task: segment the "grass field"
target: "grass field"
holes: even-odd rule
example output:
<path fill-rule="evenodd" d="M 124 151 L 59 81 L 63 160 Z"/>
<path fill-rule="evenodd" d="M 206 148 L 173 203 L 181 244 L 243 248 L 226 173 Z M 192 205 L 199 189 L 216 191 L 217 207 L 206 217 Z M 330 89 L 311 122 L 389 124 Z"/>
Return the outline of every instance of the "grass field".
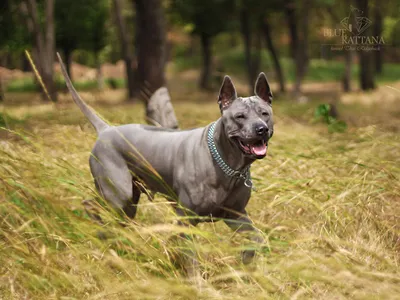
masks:
<path fill-rule="evenodd" d="M 94 131 L 70 100 L 61 102 L 57 105 L 21 103 L 7 106 L 2 122 L 7 129 L 0 130 L 0 299 L 398 299 L 400 294 L 399 256 L 400 252 L 400 140 L 399 105 L 364 106 L 360 104 L 339 105 L 340 117 L 350 125 L 346 132 L 329 134 L 326 125 L 312 121 L 314 110 L 321 100 L 313 100 L 306 104 L 296 104 L 284 98 L 275 101 L 275 135 L 271 141 L 267 158 L 254 164 L 252 172 L 258 191 L 252 195 L 248 211 L 255 224 L 265 234 L 266 242 L 255 261 L 249 266 L 240 265 L 240 249 L 253 246 L 248 241 L 234 234 L 222 223 L 206 224 L 189 230 L 196 234 L 192 246 L 197 251 L 204 280 L 201 286 L 189 282 L 172 258 L 182 245 L 172 242 L 177 229 L 173 224 L 175 217 L 162 197 L 157 197 L 154 203 L 142 197 L 135 223 L 125 220 L 126 228 L 120 225 L 121 219 L 106 206 L 100 213 L 107 224 L 101 226 L 88 219 L 80 201 L 94 196 L 95 192 L 88 166 L 89 152 L 95 139 Z M 218 107 L 208 94 L 191 93 L 192 102 L 186 94 L 172 91 L 176 112 L 182 128 L 204 126 L 219 116 Z M 144 108 L 140 105 L 101 103 L 94 106 L 105 118 L 114 123 L 143 122 Z M 13 94 L 9 94 L 6 101 L 13 100 Z"/>
<path fill-rule="evenodd" d="M 313 58 L 310 62 L 308 71 L 303 81 L 310 82 L 342 81 L 345 69 L 345 64 L 342 60 L 332 59 Z M 216 50 L 214 54 L 216 59 L 223 68 L 224 72 L 228 74 L 234 74 L 246 81 L 245 64 L 245 57 L 243 47 L 235 47 L 220 51 Z M 186 56 L 178 52 L 180 55 L 174 58 L 176 69 L 180 71 L 195 68 L 200 69 L 202 61 L 200 55 Z M 377 82 L 393 82 L 399 80 L 400 76 L 400 64 L 390 63 L 384 63 L 382 74 L 377 74 L 376 79 Z M 289 82 L 295 82 L 295 67 L 291 58 L 287 57 L 281 57 L 280 60 L 285 79 Z M 261 58 L 260 69 L 265 71 L 270 78 L 274 75 L 274 71 L 273 63 L 269 54 L 265 49 L 261 53 Z M 359 81 L 359 66 L 355 62 L 352 67 L 352 81 Z"/>

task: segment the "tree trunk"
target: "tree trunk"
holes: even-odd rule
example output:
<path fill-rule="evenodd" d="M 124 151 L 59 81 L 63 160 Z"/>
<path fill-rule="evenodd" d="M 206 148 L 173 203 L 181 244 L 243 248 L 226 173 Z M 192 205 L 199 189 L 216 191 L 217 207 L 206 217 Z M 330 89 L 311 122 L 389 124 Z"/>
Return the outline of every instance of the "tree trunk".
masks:
<path fill-rule="evenodd" d="M 6 68 L 7 68 L 7 53 L 1 53 L 0 56 L 0 66 Z"/>
<path fill-rule="evenodd" d="M 301 94 L 301 85 L 305 75 L 307 73 L 309 60 L 308 53 L 308 16 L 310 4 L 308 0 L 301 2 L 302 7 L 298 16 L 297 21 L 299 22 L 300 32 L 297 33 L 298 40 L 295 54 L 295 60 L 296 76 L 294 89 L 294 93 L 299 101 Z"/>
<path fill-rule="evenodd" d="M 193 57 L 195 55 L 196 43 L 196 35 L 192 34 L 188 37 L 190 38 L 189 45 L 189 46 L 185 52 L 185 56 L 188 57 Z"/>
<path fill-rule="evenodd" d="M 3 102 L 5 100 L 4 93 L 3 79 L 1 73 L 0 74 L 0 102 Z"/>
<path fill-rule="evenodd" d="M 148 119 L 165 127 L 176 128 L 178 124 L 170 99 L 170 96 L 166 87 L 165 72 L 166 54 L 165 50 L 166 41 L 165 22 L 165 18 L 161 0 L 132 0 L 136 7 L 137 53 L 137 80 L 140 90 L 142 98 L 146 104 L 146 115 Z"/>
<path fill-rule="evenodd" d="M 371 62 L 371 54 L 366 51 L 362 51 L 361 49 L 359 53 L 360 71 L 359 77 L 360 81 L 360 88 L 363 90 L 367 90 L 374 89 L 375 87 L 373 71 L 373 66 Z"/>
<path fill-rule="evenodd" d="M 344 92 L 350 92 L 351 90 L 352 72 L 353 54 L 353 50 L 349 49 L 350 50 L 344 50 L 345 66 L 345 70 L 343 80 L 343 88 Z M 356 23 L 356 19 L 353 14 L 352 14 L 348 21 L 351 28 L 356 28 L 357 24 Z"/>
<path fill-rule="evenodd" d="M 298 42 L 298 33 L 297 24 L 296 19 L 297 21 L 295 6 L 295 2 L 291 1 L 286 4 L 285 9 L 286 18 L 288 23 L 289 32 L 290 38 L 290 54 L 294 61 L 296 58 L 296 53 Z"/>
<path fill-rule="evenodd" d="M 46 20 L 45 27 L 45 53 L 46 57 L 42 60 L 47 62 L 45 63 L 46 67 L 46 79 L 45 83 L 49 93 L 50 99 L 55 102 L 57 99 L 57 88 L 54 79 L 54 70 L 55 48 L 55 37 L 54 14 L 54 0 L 46 0 L 45 15 Z"/>
<path fill-rule="evenodd" d="M 97 87 L 99 90 L 103 90 L 104 88 L 104 79 L 102 71 L 102 67 L 101 62 L 99 56 L 99 52 L 95 53 L 96 65 L 96 73 Z"/>
<path fill-rule="evenodd" d="M 31 52 L 33 61 L 34 62 L 36 63 L 36 67 L 40 75 L 42 73 L 42 69 L 38 47 L 38 44 L 35 42 L 38 40 L 36 35 L 35 32 L 35 27 L 33 21 L 33 16 L 30 12 L 28 1 L 22 2 L 21 1 L 19 8 L 22 16 L 26 23 L 26 26 L 32 38 L 32 43 L 33 47 Z M 38 79 L 34 73 L 33 78 L 33 80 L 38 90 L 38 91 L 42 91 L 42 89 L 38 80 Z M 42 93 L 42 97 L 45 97 L 44 93 Z M 31 66 L 29 66 L 29 70 L 31 70 Z M 26 56 L 25 52 L 23 56 Z M 26 59 L 28 61 L 27 56 Z M 43 98 L 46 99 L 48 98 Z"/>
<path fill-rule="evenodd" d="M 34 38 L 34 45 L 37 54 L 36 57 L 37 61 L 36 66 L 42 78 L 47 93 L 45 92 L 44 98 L 45 100 L 47 95 L 52 101 L 57 101 L 57 92 L 53 77 L 54 69 L 53 67 L 55 51 L 54 19 L 54 0 L 45 0 L 45 12 L 44 35 L 39 20 L 36 0 L 26 0 L 26 4 L 21 7 L 22 11 L 29 15 L 29 20 L 27 20 L 28 28 L 31 32 Z"/>
<path fill-rule="evenodd" d="M 166 83 L 165 78 L 165 47 L 166 43 L 165 20 L 161 0 L 133 0 L 136 8 L 136 12 L 138 48 L 137 55 L 138 63 L 137 72 L 138 82 L 142 97 L 147 101 L 152 94 Z"/>
<path fill-rule="evenodd" d="M 262 46 L 261 33 L 259 29 L 259 28 L 256 29 L 258 29 L 255 33 L 254 48 L 254 55 L 252 59 L 253 77 L 253 86 L 251 87 L 251 91 L 254 92 L 254 84 L 257 78 L 260 71 L 261 59 L 261 50 Z"/>
<path fill-rule="evenodd" d="M 24 52 L 22 53 L 21 54 L 20 59 L 22 63 L 22 64 L 21 68 L 23 72 L 29 72 L 30 70 L 30 65 L 28 60 Z"/>
<path fill-rule="evenodd" d="M 254 58 L 252 55 L 252 38 L 251 33 L 249 13 L 247 9 L 242 9 L 240 15 L 241 31 L 244 42 L 246 67 L 247 68 L 249 89 L 250 93 L 253 93 L 253 89 L 254 85 L 256 79 L 259 66 L 260 58 L 260 42 L 259 35 L 257 35 L 256 45 L 258 49 Z"/>
<path fill-rule="evenodd" d="M 359 74 L 360 82 L 360 86 L 362 90 L 367 90 L 375 88 L 374 75 L 374 69 L 372 57 L 372 52 L 368 51 L 359 50 L 360 73 Z M 364 12 L 363 16 L 368 18 L 368 0 L 357 0 L 358 8 Z M 366 36 L 370 35 L 369 27 L 363 34 Z"/>
<path fill-rule="evenodd" d="M 26 23 L 29 33 L 31 34 L 33 47 L 32 52 L 33 61 L 37 70 L 39 74 L 43 74 L 43 67 L 41 59 L 41 54 L 43 46 L 43 42 L 40 36 L 41 34 L 40 27 L 38 27 L 37 10 L 35 1 L 30 1 L 28 0 L 24 2 L 21 2 L 20 9 Z M 45 101 L 47 98 L 42 88 L 41 88 L 39 80 L 36 75 L 33 75 L 34 83 L 35 81 L 38 91 L 42 91 L 42 97 Z"/>
<path fill-rule="evenodd" d="M 136 87 L 135 82 L 135 74 L 132 62 L 133 62 L 132 55 L 133 57 L 133 52 L 130 46 L 130 42 L 126 28 L 125 20 L 123 19 L 122 12 L 121 4 L 120 0 L 113 0 L 115 16 L 115 21 L 116 21 L 120 39 L 121 43 L 121 47 L 123 59 L 125 63 L 125 68 L 127 85 L 128 93 L 128 100 L 132 101 L 134 98 L 136 93 L 135 92 Z"/>
<path fill-rule="evenodd" d="M 382 35 L 383 23 L 383 19 L 381 9 L 379 6 L 375 6 L 374 10 L 375 16 L 373 31 L 373 35 L 376 36 L 380 36 Z M 382 72 L 383 66 L 382 53 L 383 47 L 380 47 L 379 51 L 374 51 L 375 57 L 375 70 L 377 74 L 381 74 Z"/>
<path fill-rule="evenodd" d="M 209 90 L 210 88 L 211 66 L 211 38 L 209 35 L 205 34 L 201 34 L 201 41 L 202 51 L 203 65 L 202 72 L 200 80 L 200 84 L 199 84 L 201 89 Z"/>
<path fill-rule="evenodd" d="M 45 52 L 44 48 L 44 44 L 43 35 L 40 26 L 38 16 L 36 1 L 34 0 L 27 0 L 27 9 L 29 13 L 30 20 L 32 23 L 30 27 L 31 27 L 32 32 L 34 40 L 34 44 L 37 52 L 37 60 L 38 68 L 42 68 L 44 67 L 44 63 L 42 61 L 44 52 Z"/>
<path fill-rule="evenodd" d="M 267 19 L 262 17 L 261 22 L 261 26 L 263 34 L 264 34 L 266 45 L 271 55 L 274 65 L 276 75 L 279 82 L 281 92 L 285 92 L 285 84 L 283 72 L 281 66 L 279 59 L 278 54 L 273 43 L 269 24 Z"/>
<path fill-rule="evenodd" d="M 229 44 L 231 48 L 235 48 L 239 45 L 237 37 L 236 32 L 232 31 L 230 34 L 229 39 Z"/>
<path fill-rule="evenodd" d="M 343 90 L 346 92 L 350 92 L 351 90 L 351 79 L 352 61 L 352 50 L 345 50 L 345 71 L 343 79 Z"/>
<path fill-rule="evenodd" d="M 72 50 L 67 48 L 63 50 L 65 58 L 65 63 L 67 72 L 72 82 L 73 79 L 71 70 L 72 64 Z"/>

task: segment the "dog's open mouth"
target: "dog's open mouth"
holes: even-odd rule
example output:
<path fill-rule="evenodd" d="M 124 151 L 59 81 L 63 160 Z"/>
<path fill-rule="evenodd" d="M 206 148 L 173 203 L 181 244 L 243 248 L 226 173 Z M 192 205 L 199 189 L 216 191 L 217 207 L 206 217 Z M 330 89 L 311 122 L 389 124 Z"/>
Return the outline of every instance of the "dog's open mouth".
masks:
<path fill-rule="evenodd" d="M 239 139 L 238 138 L 238 142 L 240 146 L 240 147 L 245 154 L 253 155 L 258 158 L 262 158 L 266 156 L 267 152 L 268 145 L 266 140 L 261 140 L 250 142 L 243 141 Z"/>

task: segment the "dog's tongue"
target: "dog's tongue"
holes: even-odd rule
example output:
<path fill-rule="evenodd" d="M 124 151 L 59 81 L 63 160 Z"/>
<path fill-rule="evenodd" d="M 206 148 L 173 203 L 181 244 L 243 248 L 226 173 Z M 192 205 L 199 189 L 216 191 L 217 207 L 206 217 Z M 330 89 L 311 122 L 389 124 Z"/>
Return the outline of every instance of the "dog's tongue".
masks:
<path fill-rule="evenodd" d="M 263 143 L 256 145 L 250 145 L 250 149 L 253 154 L 259 156 L 266 155 L 267 149 L 266 145 Z"/>

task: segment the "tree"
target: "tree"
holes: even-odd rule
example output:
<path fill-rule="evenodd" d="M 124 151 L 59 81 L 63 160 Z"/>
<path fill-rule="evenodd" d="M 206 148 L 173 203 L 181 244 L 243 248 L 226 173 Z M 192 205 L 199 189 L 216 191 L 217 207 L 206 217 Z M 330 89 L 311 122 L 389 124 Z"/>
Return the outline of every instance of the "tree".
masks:
<path fill-rule="evenodd" d="M 57 0 L 55 9 L 56 27 L 56 42 L 58 47 L 62 49 L 65 57 L 67 71 L 71 79 L 71 72 L 72 54 L 75 49 L 84 49 L 93 52 L 95 55 L 97 68 L 99 74 L 99 52 L 105 47 L 107 36 L 106 24 L 108 17 L 109 8 L 106 0 L 87 0 L 83 1 L 73 0 Z"/>
<path fill-rule="evenodd" d="M 360 86 L 362 90 L 369 90 L 375 88 L 374 75 L 374 69 L 372 55 L 369 51 L 365 51 L 361 49 L 359 52 L 359 58 L 360 70 L 359 72 Z M 359 9 L 363 11 L 363 16 L 367 18 L 369 15 L 368 0 L 357 0 L 357 5 Z M 369 28 L 363 33 L 368 36 L 370 31 Z"/>
<path fill-rule="evenodd" d="M 125 63 L 125 69 L 127 82 L 128 96 L 128 100 L 133 100 L 136 93 L 135 73 L 133 67 L 133 53 L 130 40 L 128 34 L 126 27 L 126 23 L 124 18 L 122 14 L 122 4 L 120 0 L 113 0 L 113 6 L 114 10 L 115 20 L 118 30 L 121 46 L 121 50 L 123 59 Z"/>
<path fill-rule="evenodd" d="M 340 1 L 332 2 L 327 3 L 326 10 L 329 14 L 332 20 L 334 25 L 339 24 L 343 18 L 343 16 L 348 15 L 348 11 L 349 7 L 347 6 L 348 2 L 344 0 Z M 351 90 L 352 73 L 353 57 L 353 50 L 343 50 L 345 68 L 344 73 L 342 79 L 342 84 L 344 92 L 350 92 Z M 354 24 L 354 18 L 349 18 L 348 23 L 349 21 L 353 29 L 356 24 Z M 333 5 L 337 5 L 336 9 L 334 9 Z"/>
<path fill-rule="evenodd" d="M 298 25 L 297 29 L 299 30 L 297 34 L 297 42 L 295 56 L 295 69 L 296 76 L 294 88 L 294 92 L 298 99 L 300 99 L 301 93 L 301 84 L 305 75 L 308 70 L 309 61 L 308 44 L 308 34 L 309 12 L 310 0 L 306 0 L 297 4 L 300 6 L 298 10 L 297 19 Z"/>
<path fill-rule="evenodd" d="M 44 0 L 44 20 L 40 21 L 40 12 L 36 0 L 23 0 L 22 3 L 23 6 L 21 10 L 25 14 L 28 27 L 32 37 L 35 50 L 33 55 L 36 59 L 36 66 L 42 78 L 44 84 L 49 94 L 50 99 L 53 101 L 57 101 L 57 91 L 53 76 L 54 74 L 54 70 L 53 66 L 55 54 L 55 39 L 54 16 L 54 0 Z"/>
<path fill-rule="evenodd" d="M 261 16 L 260 23 L 261 28 L 265 39 L 266 45 L 271 55 L 272 60 L 274 65 L 276 75 L 279 83 L 280 89 L 281 92 L 285 92 L 285 81 L 283 71 L 280 62 L 278 52 L 277 52 L 273 42 L 270 26 L 268 19 L 268 17 L 265 17 Z"/>
<path fill-rule="evenodd" d="M 249 88 L 252 93 L 253 91 L 253 84 L 255 81 L 260 70 L 261 58 L 261 38 L 265 40 L 265 45 L 270 54 L 278 81 L 279 81 L 280 89 L 283 93 L 285 90 L 284 75 L 280 63 L 278 52 L 277 52 L 273 41 L 271 27 L 271 19 L 272 14 L 282 11 L 284 7 L 282 1 L 274 0 L 267 1 L 259 0 L 243 0 L 238 3 L 237 9 L 238 9 L 240 16 L 240 27 L 245 49 L 245 58 L 248 77 Z"/>
<path fill-rule="evenodd" d="M 67 73 L 72 80 L 73 78 L 71 72 L 72 54 L 78 47 L 81 37 L 86 34 L 83 22 L 86 10 L 82 9 L 85 5 L 81 1 L 71 0 L 57 0 L 55 4 L 56 35 L 56 46 L 61 49 L 64 55 Z M 71 16 L 75 16 L 72 19 Z"/>
<path fill-rule="evenodd" d="M 8 25 L 11 24 L 11 8 L 10 1 L 6 0 L 3 4 L 0 11 L 0 26 L 3 30 L 2 34 L 0 38 L 0 49 L 4 47 L 5 47 L 6 43 L 10 40 L 13 34 L 12 28 Z M 3 80 L 2 75 L 0 72 L 0 102 L 4 101 L 4 95 Z"/>
<path fill-rule="evenodd" d="M 311 4 L 311 0 L 307 0 L 299 2 L 291 1 L 286 2 L 285 9 L 286 19 L 287 19 L 290 38 L 290 45 L 291 55 L 294 61 L 295 67 L 295 82 L 293 91 L 297 98 L 300 99 L 301 93 L 301 83 L 308 69 L 309 60 L 308 47 L 308 35 L 309 11 Z"/>
<path fill-rule="evenodd" d="M 290 54 L 294 61 L 296 57 L 296 53 L 298 46 L 298 31 L 296 11 L 296 6 L 294 1 L 288 1 L 285 6 L 284 9 L 288 25 L 290 40 Z"/>
<path fill-rule="evenodd" d="M 136 10 L 137 50 L 137 59 L 138 63 L 137 68 L 137 75 L 136 82 L 141 93 L 146 100 L 159 88 L 165 85 L 165 70 L 166 56 L 165 49 L 166 43 L 165 18 L 161 0 L 132 0 L 135 6 Z"/>
<path fill-rule="evenodd" d="M 171 11 L 176 17 L 176 23 L 191 24 L 193 25 L 192 34 L 196 35 L 200 37 L 203 64 L 199 83 L 199 87 L 203 89 L 211 89 L 211 84 L 210 80 L 212 68 L 212 45 L 214 37 L 228 28 L 230 24 L 230 15 L 233 15 L 235 7 L 234 6 L 234 1 L 224 0 L 172 0 Z"/>
<path fill-rule="evenodd" d="M 374 16 L 373 27 L 373 36 L 382 36 L 383 28 L 383 18 L 382 9 L 383 11 L 382 5 L 378 5 L 377 0 L 375 4 L 375 5 L 373 9 Z M 382 73 L 383 66 L 382 51 L 383 46 L 379 51 L 375 51 L 374 55 L 375 65 L 375 72 L 378 74 Z"/>
<path fill-rule="evenodd" d="M 353 57 L 351 49 L 344 52 L 345 60 L 345 69 L 343 77 L 343 90 L 346 92 L 350 92 L 351 90 L 351 78 L 352 80 L 351 73 L 352 67 L 353 61 L 352 63 Z"/>
<path fill-rule="evenodd" d="M 83 48 L 84 48 L 94 53 L 95 57 L 97 80 L 97 85 L 100 90 L 104 87 L 104 82 L 101 67 L 100 53 L 106 45 L 107 41 L 107 35 L 108 31 L 106 26 L 109 15 L 109 9 L 107 0 L 91 0 L 92 4 L 91 9 L 87 17 L 91 21 L 88 24 L 87 34 L 87 38 L 83 44 Z"/>
<path fill-rule="evenodd" d="M 2 49 L 7 46 L 8 43 L 14 38 L 15 34 L 15 24 L 12 13 L 12 5 L 11 0 L 6 0 L 1 4 L 0 9 L 0 27 L 2 30 L 0 37 L 0 49 Z"/>
<path fill-rule="evenodd" d="M 240 9 L 240 23 L 241 31 L 244 43 L 245 53 L 245 58 L 248 75 L 248 79 L 249 89 L 250 93 L 253 93 L 253 84 L 256 80 L 260 68 L 261 56 L 261 36 L 259 32 L 257 27 L 254 28 L 254 22 L 251 22 L 252 16 L 252 12 L 248 7 L 252 5 L 244 4 L 243 3 Z M 255 52 L 252 51 L 252 44 L 254 44 Z M 251 35 L 253 31 L 257 31 L 255 35 Z"/>
<path fill-rule="evenodd" d="M 22 35 L 20 35 L 21 31 L 18 28 L 15 16 L 14 11 L 16 10 L 14 3 L 10 0 L 5 0 L 0 6 L 0 27 L 2 31 L 0 37 L 0 52 L 1 58 L 0 65 L 8 68 L 7 58 L 12 50 L 18 50 L 20 45 L 16 45 L 17 41 L 21 39 Z M 0 72 L 0 102 L 4 101 L 4 87 L 2 75 Z M 3 50 L 6 53 L 3 57 Z"/>
<path fill-rule="evenodd" d="M 166 55 L 166 43 L 165 18 L 161 0 L 132 0 L 135 5 L 136 11 L 136 26 L 137 34 L 136 38 L 137 52 L 137 70 L 136 83 L 141 93 L 141 98 L 146 102 L 146 113 L 147 119 L 162 126 L 172 128 L 176 128 L 178 124 L 170 99 L 170 96 L 166 87 L 165 71 Z"/>

